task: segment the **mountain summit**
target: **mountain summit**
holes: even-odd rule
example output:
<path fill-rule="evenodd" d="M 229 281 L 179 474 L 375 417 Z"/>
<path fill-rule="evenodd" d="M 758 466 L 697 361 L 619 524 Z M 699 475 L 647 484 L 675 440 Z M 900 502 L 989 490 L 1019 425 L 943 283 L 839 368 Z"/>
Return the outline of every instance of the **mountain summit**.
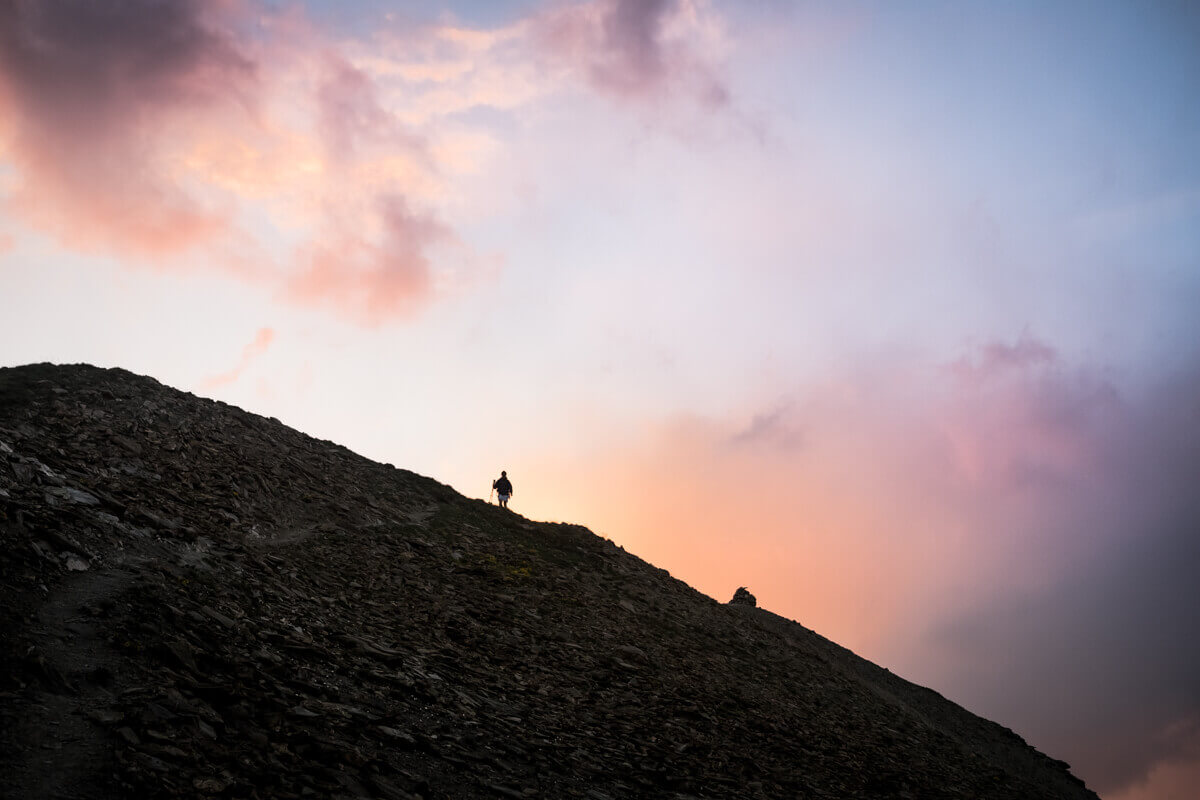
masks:
<path fill-rule="evenodd" d="M 0 370 L 0 762 L 5 798 L 144 798 L 654 798 L 1096 798 L 1063 765 L 1032 749 L 1015 734 L 854 655 L 800 625 L 744 602 L 720 604 L 581 526 L 532 522 L 411 472 L 380 464 L 262 417 L 119 370 L 41 364 Z"/>

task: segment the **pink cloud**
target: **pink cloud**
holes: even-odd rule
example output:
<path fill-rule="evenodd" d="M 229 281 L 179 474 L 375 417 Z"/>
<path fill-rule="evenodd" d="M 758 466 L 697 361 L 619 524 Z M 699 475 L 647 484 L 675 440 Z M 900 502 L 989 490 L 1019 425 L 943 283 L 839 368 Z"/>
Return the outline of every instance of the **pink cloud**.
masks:
<path fill-rule="evenodd" d="M 75 250 L 116 256 L 161 269 L 217 269 L 277 290 L 279 297 L 372 324 L 407 317 L 424 304 L 495 272 L 463 245 L 443 210 L 467 208 L 458 179 L 472 180 L 505 150 L 490 127 L 474 131 L 459 113 L 493 101 L 508 109 L 532 105 L 574 81 L 617 98 L 662 97 L 680 91 L 710 102 L 724 91 L 711 76 L 719 25 L 696 0 L 599 0 L 541 11 L 496 32 L 416 27 L 353 41 L 335 40 L 308 21 L 299 5 L 283 11 L 249 0 L 25 3 L 0 3 L 0 150 L 12 176 L 4 210 Z"/>
<path fill-rule="evenodd" d="M 280 286 L 286 299 L 330 309 L 370 324 L 410 312 L 433 295 L 428 246 L 455 239 L 445 223 L 412 208 L 412 196 L 433 191 L 434 169 L 425 142 L 382 103 L 375 80 L 340 56 L 336 47 L 295 12 L 265 15 L 267 38 L 244 35 L 261 9 L 253 3 L 135 0 L 124 3 L 0 4 L 0 108 L 7 111 L 8 156 L 16 168 L 17 186 L 8 201 L 12 210 L 74 249 L 135 256 L 167 269 L 198 262 L 182 258 L 203 248 L 205 262 L 249 280 Z M 300 241 L 298 264 L 276 265 L 238 215 L 247 211 L 265 217 Z"/>
<path fill-rule="evenodd" d="M 1108 800 L 1183 800 L 1194 797 L 1200 784 L 1200 736 L 1194 736 L 1192 740 L 1178 757 L 1163 759 L 1155 763 L 1144 778 L 1116 793 L 1107 795 Z"/>
<path fill-rule="evenodd" d="M 320 242 L 309 247 L 301 257 L 308 266 L 291 280 L 287 288 L 288 297 L 304 304 L 335 309 L 342 314 L 369 324 L 376 324 L 390 317 L 410 314 L 430 297 L 433 286 L 429 249 L 437 244 L 452 241 L 454 236 L 447 227 L 431 215 L 412 212 L 402 195 L 382 195 L 351 222 L 337 223 Z"/>
<path fill-rule="evenodd" d="M 114 249 L 153 256 L 178 251 L 216 234 L 228 225 L 227 214 L 179 186 L 162 139 L 172 122 L 196 111 L 210 112 L 253 89 L 255 70 L 218 19 L 223 7 L 193 0 L 170 3 L 135 0 L 116 4 L 77 2 L 0 4 L 0 104 L 11 114 L 11 154 L 21 178 L 11 203 L 14 209 L 78 249 Z"/>
<path fill-rule="evenodd" d="M 318 121 L 317 125 L 330 159 L 336 162 L 351 162 L 356 154 L 367 148 L 380 147 L 398 148 L 423 158 L 424 141 L 401 125 L 394 114 L 386 109 L 380 101 L 378 88 L 373 79 L 364 71 L 355 67 L 342 58 L 331 53 L 326 56 L 317 93 Z"/>
<path fill-rule="evenodd" d="M 971 405 L 947 408 L 939 425 L 958 477 L 968 483 L 984 483 L 1014 491 L 1041 485 L 1060 486 L 1059 482 L 1091 469 L 1099 455 L 1092 446 L 1096 433 L 1119 413 L 1120 400 L 1110 383 L 1083 370 L 1068 375 L 1055 349 L 1026 335 L 1014 343 L 994 342 L 979 348 L 976 353 L 949 366 L 954 392 L 973 398 Z"/>
<path fill-rule="evenodd" d="M 1026 380 L 1025 413 L 1014 418 L 1021 426 L 1005 429 L 1030 448 L 1049 433 L 1070 438 L 1074 451 L 1088 455 L 1069 469 L 1042 468 L 1015 493 L 1003 484 L 998 492 L 982 492 L 976 504 L 992 516 L 1025 497 L 1031 513 L 1009 518 L 1006 527 L 990 526 L 995 535 L 1018 539 L 1025 558 L 1012 568 L 1050 576 L 1020 592 L 975 599 L 930 632 L 926 657 L 942 668 L 954 693 L 973 695 L 985 714 L 1019 712 L 1040 737 L 1036 743 L 1062 754 L 1105 796 L 1145 779 L 1155 765 L 1182 758 L 1194 762 L 1196 735 L 1200 725 L 1200 689 L 1193 677 L 1200 669 L 1200 647 L 1193 634 L 1200 602 L 1194 572 L 1200 561 L 1200 509 L 1195 500 L 1195 477 L 1200 471 L 1200 363 L 1194 355 L 1188 368 L 1132 398 L 1101 389 L 1093 378 L 1073 378 L 1060 366 L 1054 379 Z"/>
<path fill-rule="evenodd" d="M 274 340 L 275 336 L 274 330 L 266 326 L 258 330 L 253 340 L 244 347 L 238 363 L 231 370 L 209 377 L 202 381 L 202 386 L 206 391 L 231 384 L 237 381 L 246 369 L 268 349 Z"/>
<path fill-rule="evenodd" d="M 548 12 L 535 21 L 535 39 L 551 53 L 573 65 L 595 89 L 618 97 L 631 98 L 659 97 L 670 92 L 684 90 L 706 105 L 716 107 L 728 103 L 729 93 L 711 65 L 712 55 L 705 43 L 705 22 L 711 23 L 697 3 L 686 0 L 599 0 L 591 3 L 566 6 Z"/>
<path fill-rule="evenodd" d="M 667 0 L 616 0 L 604 10 L 600 27 L 600 56 L 592 66 L 592 77 L 598 84 L 619 92 L 638 91 L 641 87 L 661 81 L 666 71 L 665 56 L 659 40 L 663 25 L 663 17 L 668 8 Z"/>

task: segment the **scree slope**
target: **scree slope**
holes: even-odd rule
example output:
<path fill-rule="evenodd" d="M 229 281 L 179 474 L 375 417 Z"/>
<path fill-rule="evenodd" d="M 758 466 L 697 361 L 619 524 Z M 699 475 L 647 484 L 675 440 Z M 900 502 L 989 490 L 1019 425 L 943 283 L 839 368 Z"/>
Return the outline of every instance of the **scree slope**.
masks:
<path fill-rule="evenodd" d="M 0 770 L 5 798 L 53 798 L 626 798 L 915 798 L 1007 799 L 1096 798 L 1063 764 L 1037 752 L 1016 735 L 854 655 L 802 626 L 752 606 L 719 603 L 581 526 L 532 522 L 411 472 L 374 462 L 268 419 L 119 370 L 41 364 L 0 370 Z"/>

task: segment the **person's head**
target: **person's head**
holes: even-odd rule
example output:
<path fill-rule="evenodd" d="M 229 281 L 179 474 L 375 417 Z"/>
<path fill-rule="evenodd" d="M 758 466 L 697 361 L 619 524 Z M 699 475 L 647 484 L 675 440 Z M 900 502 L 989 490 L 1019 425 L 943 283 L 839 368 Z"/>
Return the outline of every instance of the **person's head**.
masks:
<path fill-rule="evenodd" d="M 506 477 L 506 472 L 503 470 L 502 469 L 501 476 L 502 477 Z"/>

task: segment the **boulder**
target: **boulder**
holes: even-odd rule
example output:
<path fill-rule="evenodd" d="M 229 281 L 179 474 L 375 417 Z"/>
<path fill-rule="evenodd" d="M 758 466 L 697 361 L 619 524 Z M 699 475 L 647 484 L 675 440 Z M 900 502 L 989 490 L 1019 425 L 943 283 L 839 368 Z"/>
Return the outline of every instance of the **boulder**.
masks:
<path fill-rule="evenodd" d="M 756 599 L 748 590 L 746 587 L 739 587 L 729 602 L 730 605 L 747 605 L 753 607 L 757 607 Z"/>

